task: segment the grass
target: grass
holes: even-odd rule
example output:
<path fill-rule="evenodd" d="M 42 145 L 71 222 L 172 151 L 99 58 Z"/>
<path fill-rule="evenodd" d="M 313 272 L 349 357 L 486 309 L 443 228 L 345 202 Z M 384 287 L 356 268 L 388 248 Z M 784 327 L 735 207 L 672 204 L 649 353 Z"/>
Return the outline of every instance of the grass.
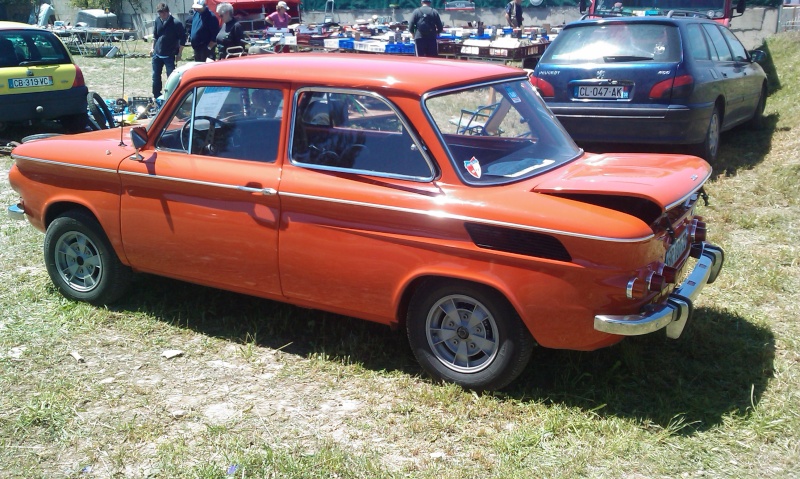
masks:
<path fill-rule="evenodd" d="M 721 153 L 708 189 L 711 203 L 701 209 L 711 228 L 710 237 L 727 249 L 726 266 L 717 282 L 704 290 L 694 322 L 681 341 L 669 341 L 658 335 L 628 339 L 616 347 L 589 353 L 537 350 L 528 369 L 509 390 L 481 395 L 425 379 L 402 336 L 378 325 L 154 277 L 139 277 L 129 296 L 109 310 L 66 301 L 51 286 L 41 259 L 42 235 L 26 224 L 0 218 L 0 363 L 0 477 L 329 478 L 675 478 L 792 478 L 800 476 L 800 297 L 799 238 L 800 198 L 800 146 L 798 100 L 800 36 L 783 34 L 767 40 L 772 90 L 767 106 L 768 126 L 764 131 L 737 130 L 724 135 Z M 121 96 L 120 59 L 78 58 L 90 87 L 107 99 Z M 150 84 L 148 59 L 127 59 L 126 93 L 146 97 Z M 2 204 L 9 205 L 17 199 L 4 180 L 0 185 Z M 160 356 L 165 349 L 180 349 L 184 354 L 170 360 Z M 4 172 L 12 165 L 8 156 L 0 158 Z"/>

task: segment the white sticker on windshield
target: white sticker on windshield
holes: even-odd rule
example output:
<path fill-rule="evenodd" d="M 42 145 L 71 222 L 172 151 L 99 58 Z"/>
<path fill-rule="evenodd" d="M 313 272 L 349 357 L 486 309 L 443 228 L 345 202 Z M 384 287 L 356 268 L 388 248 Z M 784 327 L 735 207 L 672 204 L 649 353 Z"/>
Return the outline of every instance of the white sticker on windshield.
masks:
<path fill-rule="evenodd" d="M 470 160 L 463 162 L 466 169 L 473 177 L 477 178 L 481 178 L 482 173 L 481 166 L 478 160 L 474 156 Z"/>
<path fill-rule="evenodd" d="M 206 87 L 198 100 L 195 116 L 207 116 L 216 118 L 227 98 L 231 89 L 230 87 Z"/>

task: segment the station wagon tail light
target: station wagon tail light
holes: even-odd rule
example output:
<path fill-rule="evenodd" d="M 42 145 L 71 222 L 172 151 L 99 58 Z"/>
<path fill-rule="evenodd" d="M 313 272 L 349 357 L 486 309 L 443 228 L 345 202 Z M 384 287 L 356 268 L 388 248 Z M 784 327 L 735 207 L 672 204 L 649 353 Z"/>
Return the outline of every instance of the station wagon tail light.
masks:
<path fill-rule="evenodd" d="M 689 226 L 689 235 L 692 243 L 702 242 L 706 240 L 706 223 L 698 218 L 694 218 L 691 222 Z"/>
<path fill-rule="evenodd" d="M 530 81 L 534 87 L 538 89 L 542 97 L 555 97 L 555 91 L 553 85 L 546 81 L 540 78 L 530 75 L 529 77 Z"/>
<path fill-rule="evenodd" d="M 76 73 L 72 88 L 85 86 L 85 82 L 83 74 L 80 68 L 76 65 L 75 66 L 75 73 Z"/>
<path fill-rule="evenodd" d="M 691 75 L 682 75 L 671 79 L 665 80 L 657 83 L 651 88 L 649 96 L 652 99 L 680 98 L 689 96 L 693 88 L 694 80 Z"/>

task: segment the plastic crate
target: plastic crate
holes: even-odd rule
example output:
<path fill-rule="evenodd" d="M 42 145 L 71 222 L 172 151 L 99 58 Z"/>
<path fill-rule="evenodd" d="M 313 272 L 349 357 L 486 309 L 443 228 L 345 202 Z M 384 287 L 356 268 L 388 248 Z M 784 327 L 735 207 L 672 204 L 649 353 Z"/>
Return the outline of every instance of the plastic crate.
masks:
<path fill-rule="evenodd" d="M 353 50 L 354 48 L 354 40 L 352 39 L 340 39 L 339 42 L 339 48 Z"/>

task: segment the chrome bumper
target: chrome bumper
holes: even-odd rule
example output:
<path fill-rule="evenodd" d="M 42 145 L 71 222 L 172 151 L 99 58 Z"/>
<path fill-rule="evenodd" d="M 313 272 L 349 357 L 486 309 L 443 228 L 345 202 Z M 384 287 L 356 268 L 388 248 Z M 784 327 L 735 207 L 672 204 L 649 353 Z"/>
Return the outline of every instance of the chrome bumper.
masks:
<path fill-rule="evenodd" d="M 693 245 L 692 256 L 697 258 L 697 263 L 687 277 L 669 296 L 666 302 L 658 305 L 648 305 L 646 310 L 640 314 L 632 315 L 596 315 L 594 321 L 594 329 L 600 331 L 612 334 L 630 336 L 647 334 L 666 327 L 666 334 L 669 338 L 676 339 L 680 336 L 693 311 L 693 303 L 705 285 L 713 283 L 716 279 L 724 263 L 724 251 L 720 247 L 705 243 Z"/>
<path fill-rule="evenodd" d="M 19 204 L 10 206 L 7 209 L 9 217 L 16 220 L 25 220 L 26 216 L 24 210 Z"/>

